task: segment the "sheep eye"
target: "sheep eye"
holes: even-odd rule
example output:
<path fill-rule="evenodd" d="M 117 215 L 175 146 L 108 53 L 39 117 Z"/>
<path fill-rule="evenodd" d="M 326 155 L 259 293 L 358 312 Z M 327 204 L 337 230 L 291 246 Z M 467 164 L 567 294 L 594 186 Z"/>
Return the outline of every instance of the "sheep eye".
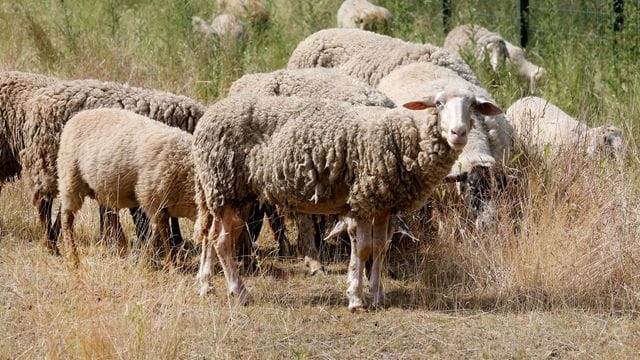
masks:
<path fill-rule="evenodd" d="M 436 106 L 438 107 L 442 107 L 443 105 L 441 101 L 437 100 L 435 103 Z"/>

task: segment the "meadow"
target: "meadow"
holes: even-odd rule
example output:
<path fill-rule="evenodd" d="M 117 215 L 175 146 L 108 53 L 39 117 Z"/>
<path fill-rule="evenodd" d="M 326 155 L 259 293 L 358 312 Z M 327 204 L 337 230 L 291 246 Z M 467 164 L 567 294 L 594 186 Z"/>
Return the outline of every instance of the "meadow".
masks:
<path fill-rule="evenodd" d="M 78 269 L 69 268 L 62 258 L 49 255 L 41 246 L 37 215 L 21 180 L 4 186 L 0 195 L 0 358 L 138 358 L 528 358 L 532 357 L 621 358 L 637 357 L 640 352 L 640 203 L 638 143 L 640 112 L 640 30 L 638 1 L 626 1 L 624 31 L 611 32 L 612 16 L 609 2 L 540 0 L 532 4 L 528 57 L 546 68 L 550 76 L 537 93 L 592 126 L 610 123 L 622 128 L 627 142 L 622 160 L 588 159 L 576 152 L 552 161 L 546 156 L 535 157 L 517 149 L 504 166 L 516 179 L 498 197 L 498 225 L 483 232 L 475 231 L 452 187 L 442 185 L 433 196 L 441 200 L 429 219 L 422 211 L 404 215 L 420 242 L 401 241 L 393 243 L 385 285 L 389 302 L 385 308 L 352 315 L 346 308 L 346 262 L 342 253 L 336 253 L 325 277 L 308 277 L 298 260 L 271 257 L 268 233 L 259 241 L 264 249 L 258 273 L 244 275 L 255 302 L 242 308 L 227 299 L 223 273 L 214 275 L 215 294 L 199 298 L 193 270 L 151 271 L 132 256 L 121 258 L 94 240 L 98 237 L 96 204 L 87 201 L 77 222 L 83 265 Z M 265 0 L 271 16 L 266 24 L 249 25 L 247 36 L 237 44 L 222 44 L 192 30 L 191 16 L 209 19 L 216 13 L 215 2 L 202 0 L 0 1 L 0 67 L 4 70 L 32 71 L 67 79 L 96 78 L 174 92 L 210 104 L 225 96 L 229 85 L 242 74 L 283 68 L 297 43 L 317 30 L 333 26 L 340 0 Z M 391 35 L 407 40 L 441 45 L 445 35 L 441 15 L 441 1 L 378 0 L 395 15 Z M 516 44 L 518 40 L 517 1 L 504 3 L 470 0 L 453 2 L 451 25 L 473 22 L 498 32 Z M 517 78 L 515 69 L 507 66 L 494 77 L 487 64 L 466 59 L 503 109 L 527 93 L 528 86 Z M 190 240 L 191 223 L 183 221 L 184 235 Z M 133 237 L 133 226 L 128 223 L 124 230 Z"/>

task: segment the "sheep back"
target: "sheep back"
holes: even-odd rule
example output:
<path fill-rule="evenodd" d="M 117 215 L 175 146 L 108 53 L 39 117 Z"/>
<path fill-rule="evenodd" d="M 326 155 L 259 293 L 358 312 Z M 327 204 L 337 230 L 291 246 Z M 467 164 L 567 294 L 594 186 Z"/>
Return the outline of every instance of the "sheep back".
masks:
<path fill-rule="evenodd" d="M 309 99 L 238 95 L 222 100 L 209 108 L 194 133 L 194 160 L 198 181 L 203 185 L 207 206 L 213 213 L 226 205 L 239 208 L 247 202 L 257 198 L 298 212 L 339 214 L 357 218 L 371 217 L 377 211 L 398 211 L 419 207 L 434 187 L 445 176 L 459 153 L 451 149 L 438 132 L 437 115 L 430 110 L 426 121 L 418 121 L 409 110 L 369 107 L 354 107 L 346 103 Z"/>
<path fill-rule="evenodd" d="M 450 69 L 466 80 L 480 86 L 479 81 L 468 65 L 457 56 L 445 49 L 428 44 L 415 44 L 391 37 L 357 29 L 325 29 L 312 34 L 300 43 L 293 52 L 288 63 L 288 69 L 319 67 L 335 68 L 344 73 L 374 86 L 385 76 L 398 67 L 405 64 L 417 62 L 427 62 Z"/>
<path fill-rule="evenodd" d="M 348 102 L 354 105 L 389 107 L 394 107 L 394 103 L 386 96 L 372 87 L 334 69 L 321 68 L 279 70 L 269 73 L 248 74 L 235 81 L 230 87 L 229 95 L 244 93 L 252 93 L 257 95 L 274 96 L 287 96 L 308 97 Z"/>

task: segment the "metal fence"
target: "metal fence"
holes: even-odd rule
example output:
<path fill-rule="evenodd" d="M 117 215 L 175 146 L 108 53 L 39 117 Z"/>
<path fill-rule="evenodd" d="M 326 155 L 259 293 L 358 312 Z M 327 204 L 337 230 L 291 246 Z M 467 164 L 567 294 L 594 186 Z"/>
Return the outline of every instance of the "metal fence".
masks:
<path fill-rule="evenodd" d="M 551 37 L 568 41 L 591 41 L 605 43 L 614 43 L 640 53 L 640 11 L 639 0 L 530 0 L 514 0 L 501 2 L 485 1 L 442 0 L 442 21 L 445 32 L 457 24 L 469 22 L 476 23 L 512 36 L 519 39 L 521 46 L 526 47 L 533 41 L 547 41 Z"/>

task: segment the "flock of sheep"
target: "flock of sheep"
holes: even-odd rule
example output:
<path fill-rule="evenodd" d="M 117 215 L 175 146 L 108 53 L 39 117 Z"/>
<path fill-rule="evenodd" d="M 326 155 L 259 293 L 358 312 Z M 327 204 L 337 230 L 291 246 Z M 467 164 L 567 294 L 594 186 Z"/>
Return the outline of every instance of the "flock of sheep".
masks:
<path fill-rule="evenodd" d="M 136 222 L 138 238 L 146 242 L 149 258 L 160 248 L 169 267 L 173 259 L 171 218 L 185 217 L 194 221 L 194 241 L 201 244 L 201 258 L 198 276 L 201 296 L 211 291 L 210 279 L 216 255 L 222 266 L 229 290 L 244 303 L 251 298 L 239 275 L 233 250 L 251 210 L 265 203 L 296 220 L 304 251 L 317 271 L 321 267 L 313 240 L 311 215 L 338 215 L 351 240 L 351 257 L 348 270 L 348 307 L 353 311 L 366 307 L 364 288 L 365 261 L 374 261 L 369 276 L 370 306 L 384 305 L 385 296 L 381 280 L 382 266 L 391 236 L 401 223 L 398 217 L 402 212 L 422 207 L 435 187 L 445 179 L 454 180 L 479 229 L 491 223 L 495 210 L 488 187 L 496 181 L 471 182 L 472 177 L 499 176 L 495 170 L 511 157 L 513 139 L 522 138 L 532 151 L 581 147 L 586 154 L 605 150 L 618 155 L 623 148 L 621 130 L 611 126 L 591 129 L 542 98 L 530 96 L 517 101 L 504 113 L 458 53 L 467 51 L 497 69 L 505 60 L 515 63 L 533 92 L 546 70 L 527 61 L 522 50 L 497 34 L 478 26 L 465 25 L 452 29 L 443 46 L 413 43 L 363 30 L 372 22 L 390 24 L 391 13 L 364 0 L 346 0 L 338 12 L 338 28 L 321 30 L 302 41 L 291 55 L 287 68 L 269 73 L 246 75 L 234 82 L 227 97 L 208 107 L 186 97 L 112 82 L 92 80 L 66 80 L 14 71 L 0 72 L 0 185 L 22 175 L 37 207 L 47 248 L 58 254 L 57 239 L 61 230 L 70 260 L 79 263 L 73 232 L 74 217 L 86 197 L 94 199 L 105 209 L 130 208 Z M 217 0 L 226 20 L 211 24 L 194 18 L 194 26 L 210 26 L 212 34 L 237 36 L 245 26 L 237 18 L 268 19 L 265 7 L 257 1 Z M 123 255 L 129 249 L 121 230 L 117 212 L 105 210 L 105 223 Z M 61 202 L 60 215 L 52 222 L 53 200 L 59 193 Z M 149 231 L 142 225 L 148 216 Z"/>

